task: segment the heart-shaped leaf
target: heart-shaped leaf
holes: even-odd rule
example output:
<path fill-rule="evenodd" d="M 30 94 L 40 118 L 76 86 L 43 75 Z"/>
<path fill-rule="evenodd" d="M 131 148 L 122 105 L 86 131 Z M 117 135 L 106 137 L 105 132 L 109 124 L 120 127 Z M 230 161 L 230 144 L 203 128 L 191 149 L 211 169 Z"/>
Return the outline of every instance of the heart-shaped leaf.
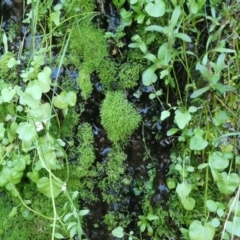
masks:
<path fill-rule="evenodd" d="M 229 164 L 229 160 L 226 158 L 224 158 L 221 152 L 216 151 L 212 153 L 209 156 L 209 166 L 213 169 L 214 169 L 218 171 L 222 171 L 227 168 Z"/>
<path fill-rule="evenodd" d="M 16 131 L 19 136 L 17 137 L 23 141 L 28 141 L 32 140 L 35 136 L 36 135 L 36 131 L 34 125 L 26 122 L 21 122 L 18 126 L 16 130 Z"/>
<path fill-rule="evenodd" d="M 1 91 L 2 98 L 4 102 L 10 102 L 13 98 L 16 93 L 16 90 L 11 88 L 11 87 L 7 88 L 3 88 Z"/>
<path fill-rule="evenodd" d="M 27 105 L 31 108 L 33 109 L 37 109 L 38 108 L 40 104 L 40 100 L 37 100 L 30 95 L 25 92 L 21 95 L 20 100 L 20 104 L 23 105 Z"/>
<path fill-rule="evenodd" d="M 124 232 L 122 227 L 119 227 L 115 228 L 112 232 L 112 234 L 114 237 L 121 238 L 124 236 Z"/>
<path fill-rule="evenodd" d="M 39 85 L 41 86 L 41 89 L 43 93 L 47 93 L 50 89 L 51 81 L 51 68 L 47 67 L 44 67 L 43 71 L 39 73 L 38 74 Z"/>
<path fill-rule="evenodd" d="M 156 76 L 155 72 L 157 68 L 154 66 L 152 66 L 150 67 L 144 71 L 142 77 L 142 81 L 144 86 L 150 86 L 151 84 L 156 82 L 157 80 L 157 74 Z"/>
<path fill-rule="evenodd" d="M 191 119 L 191 116 L 189 112 L 183 112 L 178 109 L 178 110 L 175 111 L 175 121 L 178 126 L 180 129 L 184 129 L 187 124 L 188 124 Z"/>
<path fill-rule="evenodd" d="M 193 150 L 202 150 L 208 146 L 208 142 L 205 140 L 204 140 L 202 136 L 198 135 L 195 135 L 191 138 L 190 143 L 190 149 Z"/>
<path fill-rule="evenodd" d="M 181 198 L 181 202 L 184 208 L 189 211 L 193 210 L 195 206 L 195 200 L 192 198 L 188 197 L 186 198 Z"/>
<path fill-rule="evenodd" d="M 240 217 L 238 217 L 234 216 L 233 219 L 233 221 L 227 221 L 226 228 L 226 229 L 229 233 L 238 237 L 240 237 Z"/>
<path fill-rule="evenodd" d="M 145 11 L 152 17 L 160 17 L 164 15 L 165 11 L 165 4 L 163 0 L 156 0 L 153 2 L 149 2 L 145 7 Z"/>
<path fill-rule="evenodd" d="M 62 180 L 58 178 L 52 178 L 50 182 L 50 179 L 47 177 L 41 177 L 37 182 L 37 187 L 39 191 L 47 197 L 50 198 L 54 197 L 53 198 L 57 197 L 60 193 L 61 192 L 61 188 L 63 185 L 64 184 Z"/>
<path fill-rule="evenodd" d="M 208 223 L 203 226 L 201 222 L 196 220 L 191 223 L 189 229 L 189 236 L 191 240 L 211 240 L 213 239 L 215 234 L 215 230 L 213 226 L 212 228 L 211 224 L 208 224 Z"/>
<path fill-rule="evenodd" d="M 239 185 L 240 181 L 239 176 L 235 173 L 227 174 L 226 172 L 222 172 L 224 173 L 221 173 L 222 179 L 221 181 L 217 181 L 217 185 L 221 193 L 226 194 L 224 195 L 229 195 L 233 193 L 237 188 Z"/>

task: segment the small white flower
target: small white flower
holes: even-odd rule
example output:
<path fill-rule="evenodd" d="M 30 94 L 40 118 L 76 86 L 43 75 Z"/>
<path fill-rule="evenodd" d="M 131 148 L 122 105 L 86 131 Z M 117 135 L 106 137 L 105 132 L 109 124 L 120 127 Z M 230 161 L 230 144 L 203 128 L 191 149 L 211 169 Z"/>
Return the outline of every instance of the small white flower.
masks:
<path fill-rule="evenodd" d="M 67 188 L 66 183 L 64 183 L 61 188 L 61 191 L 66 191 Z"/>
<path fill-rule="evenodd" d="M 36 132 L 37 130 L 38 132 L 42 130 L 43 128 L 43 124 L 40 122 L 36 122 L 35 124 L 36 128 Z"/>
<path fill-rule="evenodd" d="M 40 121 L 39 123 L 39 121 L 35 123 L 36 129 L 37 132 L 41 131 L 43 129 L 43 125 L 42 122 L 43 122 L 45 125 L 47 123 L 47 119 L 44 119 L 41 123 Z"/>

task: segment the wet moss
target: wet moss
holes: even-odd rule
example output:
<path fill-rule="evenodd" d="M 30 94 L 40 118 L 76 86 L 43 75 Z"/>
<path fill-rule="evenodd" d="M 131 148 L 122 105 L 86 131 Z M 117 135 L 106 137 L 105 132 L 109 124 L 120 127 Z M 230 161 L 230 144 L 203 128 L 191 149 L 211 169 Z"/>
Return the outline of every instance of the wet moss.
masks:
<path fill-rule="evenodd" d="M 106 129 L 109 139 L 115 144 L 126 141 L 128 136 L 132 134 L 134 130 L 136 130 L 140 123 L 141 117 L 134 108 L 133 105 L 128 102 L 126 98 L 124 93 L 120 91 L 112 92 L 113 91 L 108 91 L 100 109 L 101 120 L 102 126 Z"/>

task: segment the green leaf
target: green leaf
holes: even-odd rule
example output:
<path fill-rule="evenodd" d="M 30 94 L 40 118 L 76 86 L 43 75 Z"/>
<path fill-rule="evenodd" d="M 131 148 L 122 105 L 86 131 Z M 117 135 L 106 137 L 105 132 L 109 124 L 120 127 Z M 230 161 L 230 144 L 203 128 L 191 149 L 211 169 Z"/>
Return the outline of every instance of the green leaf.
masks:
<path fill-rule="evenodd" d="M 124 236 L 124 232 L 122 227 L 119 227 L 115 228 L 112 232 L 112 234 L 114 237 L 121 238 Z"/>
<path fill-rule="evenodd" d="M 188 6 L 190 10 L 191 14 L 197 14 L 198 10 L 198 5 L 196 1 L 195 3 L 195 0 L 191 1 L 188 2 L 190 2 Z"/>
<path fill-rule="evenodd" d="M 175 37 L 179 38 L 186 42 L 191 42 L 191 38 L 186 34 L 182 33 L 175 33 L 174 32 L 173 37 Z"/>
<path fill-rule="evenodd" d="M 213 50 L 221 53 L 236 53 L 236 51 L 232 49 L 225 48 L 221 47 L 215 49 Z"/>
<path fill-rule="evenodd" d="M 156 82 L 157 80 L 157 74 L 156 76 L 155 72 L 157 68 L 154 66 L 152 66 L 150 67 L 144 71 L 142 77 L 142 81 L 144 86 L 150 86 L 151 84 Z"/>
<path fill-rule="evenodd" d="M 148 214 L 146 218 L 150 221 L 157 220 L 159 217 L 155 215 L 149 214 Z"/>
<path fill-rule="evenodd" d="M 33 172 L 29 172 L 28 171 L 27 176 L 32 182 L 37 183 L 37 182 L 39 179 L 39 171 L 38 171 L 34 169 Z"/>
<path fill-rule="evenodd" d="M 80 216 L 84 216 L 88 214 L 90 211 L 91 210 L 86 209 L 84 210 L 80 210 L 79 214 Z"/>
<path fill-rule="evenodd" d="M 181 198 L 181 202 L 184 208 L 189 211 L 193 210 L 195 206 L 195 200 L 193 198 L 187 197 L 185 198 Z"/>
<path fill-rule="evenodd" d="M 8 215 L 9 218 L 12 218 L 17 215 L 17 207 L 13 207 L 9 214 Z"/>
<path fill-rule="evenodd" d="M 53 102 L 54 106 L 59 108 L 61 109 L 65 109 L 69 106 L 74 106 L 76 103 L 76 93 L 72 91 L 68 92 L 63 91 L 63 92 L 59 93 L 61 94 L 53 97 Z"/>
<path fill-rule="evenodd" d="M 223 158 L 223 156 L 221 152 L 216 151 L 212 153 L 209 156 L 209 166 L 213 169 L 218 171 L 222 171 L 227 168 L 229 164 L 229 160 L 227 158 Z"/>
<path fill-rule="evenodd" d="M 171 129 L 167 131 L 167 136 L 171 136 L 178 132 L 180 130 L 177 128 L 171 128 Z"/>
<path fill-rule="evenodd" d="M 178 183 L 177 186 L 176 191 L 180 198 L 182 199 L 186 199 L 187 197 L 190 193 L 192 189 L 192 185 L 186 182 L 180 183 L 182 184 Z"/>
<path fill-rule="evenodd" d="M 171 28 L 172 29 L 174 29 L 176 25 L 178 22 L 178 20 L 181 14 L 181 10 L 180 6 L 176 6 L 174 9 L 173 13 L 172 14 L 170 22 Z"/>
<path fill-rule="evenodd" d="M 202 88 L 195 91 L 191 94 L 190 98 L 194 98 L 198 97 L 209 90 L 210 88 L 210 86 L 209 86 Z"/>
<path fill-rule="evenodd" d="M 170 115 L 170 111 L 166 110 L 165 110 L 161 112 L 161 115 L 160 120 L 162 121 L 169 117 Z"/>
<path fill-rule="evenodd" d="M 39 191 L 47 197 L 50 198 L 52 198 L 53 195 L 53 198 L 57 197 L 60 193 L 61 192 L 61 188 L 63 185 L 64 184 L 62 180 L 56 177 L 51 179 L 51 182 L 50 179 L 47 177 L 41 177 L 37 182 L 37 187 Z"/>
<path fill-rule="evenodd" d="M 77 225 L 77 223 L 75 222 L 69 222 L 67 225 L 67 230 L 70 230 L 72 227 Z"/>
<path fill-rule="evenodd" d="M 218 207 L 218 205 L 215 201 L 211 200 L 207 200 L 206 203 L 206 205 L 209 211 L 212 212 L 216 212 Z"/>
<path fill-rule="evenodd" d="M 52 12 L 50 15 L 50 18 L 54 23 L 56 26 L 59 26 L 60 22 L 60 16 L 61 12 L 59 11 L 54 11 L 56 12 Z"/>
<path fill-rule="evenodd" d="M 240 217 L 240 201 L 236 199 L 234 198 L 235 197 L 231 198 L 228 204 L 228 209 L 236 216 Z"/>
<path fill-rule="evenodd" d="M 43 71 L 39 73 L 38 72 L 38 77 L 40 88 L 41 86 L 41 90 L 43 93 L 47 93 L 50 89 L 51 81 L 51 72 L 52 74 L 51 68 L 47 67 L 44 67 Z"/>
<path fill-rule="evenodd" d="M 156 31 L 162 33 L 166 34 L 165 33 L 165 28 L 162 27 L 157 25 L 152 25 L 145 28 L 146 31 Z"/>
<path fill-rule="evenodd" d="M 190 106 L 188 110 L 189 113 L 193 113 L 197 111 L 197 108 L 194 106 Z"/>
<path fill-rule="evenodd" d="M 26 166 L 26 162 L 24 157 L 20 155 L 21 156 L 15 156 L 15 159 L 13 161 L 14 170 L 18 172 L 21 172 L 25 170 Z"/>
<path fill-rule="evenodd" d="M 233 219 L 233 221 L 227 221 L 226 228 L 226 229 L 229 233 L 238 237 L 240 237 L 240 217 L 238 217 L 234 216 Z"/>
<path fill-rule="evenodd" d="M 195 136 L 191 137 L 190 142 L 190 149 L 193 150 L 202 150 L 208 146 L 208 142 L 205 140 L 204 140 L 202 136 L 198 135 L 193 135 Z"/>
<path fill-rule="evenodd" d="M 198 168 L 200 170 L 205 168 L 210 164 L 206 163 L 203 163 L 199 165 Z"/>
<path fill-rule="evenodd" d="M 72 200 L 76 199 L 77 195 L 78 197 L 79 192 L 78 191 L 74 191 L 71 198 Z"/>
<path fill-rule="evenodd" d="M 222 172 L 221 174 L 222 178 L 220 181 L 217 181 L 217 185 L 219 189 L 220 192 L 226 195 L 229 195 L 235 192 L 235 191 L 239 186 L 240 181 L 239 176 L 235 173 L 227 174 L 226 172 Z"/>
<path fill-rule="evenodd" d="M 68 213 L 64 216 L 63 221 L 65 222 L 73 215 L 72 211 L 71 213 Z"/>
<path fill-rule="evenodd" d="M 211 225 L 215 228 L 219 227 L 220 226 L 220 222 L 218 218 L 213 218 L 211 222 Z"/>
<path fill-rule="evenodd" d="M 66 109 L 68 107 L 68 103 L 66 102 L 64 97 L 60 94 L 61 95 L 54 96 L 52 100 L 53 105 L 58 108 L 61 109 Z"/>
<path fill-rule="evenodd" d="M 149 99 L 153 99 L 157 96 L 156 95 L 155 93 L 151 93 L 149 96 Z"/>
<path fill-rule="evenodd" d="M 62 234 L 55 232 L 54 235 L 55 238 L 60 239 L 65 239 L 65 238 Z"/>
<path fill-rule="evenodd" d="M 175 179 L 169 178 L 167 180 L 167 186 L 171 191 L 171 189 L 175 189 L 176 185 L 175 181 L 173 180 Z"/>
<path fill-rule="evenodd" d="M 16 131 L 19 136 L 17 137 L 23 141 L 29 141 L 33 139 L 36 135 L 36 131 L 34 125 L 26 122 L 21 122 L 18 126 L 16 130 Z"/>
<path fill-rule="evenodd" d="M 154 63 L 157 61 L 157 57 L 154 55 L 150 53 L 147 54 L 143 57 L 149 60 Z"/>
<path fill-rule="evenodd" d="M 189 236 L 191 240 L 212 240 L 214 237 L 215 233 L 215 229 L 209 224 L 207 224 L 203 226 L 201 222 L 196 220 L 190 224 L 189 231 Z"/>
<path fill-rule="evenodd" d="M 2 123 L 0 123 L 0 139 L 3 139 L 4 138 L 5 130 L 7 129 L 4 128 L 4 124 Z M 2 157 L 2 156 L 1 155 L 1 157 Z"/>
<path fill-rule="evenodd" d="M 145 11 L 152 17 L 160 17 L 164 15 L 165 11 L 165 4 L 163 0 L 154 0 L 154 2 L 149 2 L 145 7 Z"/>
<path fill-rule="evenodd" d="M 25 93 L 26 93 L 32 97 L 32 98 L 36 100 L 40 100 L 42 95 L 42 90 L 40 85 L 38 81 L 33 81 L 29 83 L 25 91 Z"/>
<path fill-rule="evenodd" d="M 184 129 L 187 124 L 188 124 L 191 119 L 191 116 L 189 112 L 181 112 L 179 109 L 175 111 L 175 121 L 178 126 L 180 129 Z"/>
<path fill-rule="evenodd" d="M 3 88 L 1 91 L 2 98 L 4 102 L 10 102 L 12 100 L 16 93 L 16 90 L 11 88 L 11 87 L 7 88 Z"/>
<path fill-rule="evenodd" d="M 11 58 L 9 59 L 7 64 L 8 68 L 12 68 L 17 65 L 20 64 L 20 60 L 16 60 L 15 58 Z"/>
<path fill-rule="evenodd" d="M 20 104 L 23 105 L 27 105 L 31 108 L 33 109 L 37 109 L 38 108 L 40 104 L 40 100 L 37 100 L 35 99 L 30 95 L 25 92 L 21 95 L 20 100 Z"/>

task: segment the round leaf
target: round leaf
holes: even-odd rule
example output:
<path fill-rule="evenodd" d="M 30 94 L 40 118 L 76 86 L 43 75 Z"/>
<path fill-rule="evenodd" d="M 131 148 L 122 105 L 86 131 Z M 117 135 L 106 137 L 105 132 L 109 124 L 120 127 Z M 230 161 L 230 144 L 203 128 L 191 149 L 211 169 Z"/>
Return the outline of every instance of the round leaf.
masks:
<path fill-rule="evenodd" d="M 11 88 L 10 86 L 9 88 L 5 88 L 1 90 L 1 92 L 2 98 L 4 102 L 10 102 L 16 93 L 16 90 Z"/>
<path fill-rule="evenodd" d="M 187 124 L 188 124 L 191 119 L 191 116 L 189 112 L 182 112 L 178 109 L 177 111 L 176 109 L 175 116 L 175 121 L 178 126 L 180 129 L 184 129 Z"/>
<path fill-rule="evenodd" d="M 166 110 L 165 110 L 161 112 L 161 118 L 160 116 L 161 121 L 162 121 L 170 116 L 170 111 Z"/>
<path fill-rule="evenodd" d="M 119 227 L 115 228 L 112 232 L 112 234 L 114 237 L 121 238 L 124 236 L 124 232 L 122 227 Z"/>
<path fill-rule="evenodd" d="M 160 17 L 164 15 L 165 11 L 165 5 L 164 1 L 160 0 L 156 0 L 152 3 L 153 2 L 148 3 L 145 7 L 145 11 L 152 17 Z"/>
<path fill-rule="evenodd" d="M 153 83 L 157 81 L 157 75 L 155 73 L 156 67 L 153 66 L 149 68 L 144 71 L 142 77 L 142 81 L 144 86 L 149 86 Z"/>
<path fill-rule="evenodd" d="M 191 240 L 211 240 L 213 239 L 215 234 L 215 230 L 211 225 L 207 224 L 204 227 L 200 221 L 193 221 L 190 226 L 189 229 L 189 236 Z"/>
<path fill-rule="evenodd" d="M 33 139 L 36 134 L 35 128 L 33 124 L 28 123 L 24 122 L 21 122 L 18 126 L 16 130 L 17 134 L 19 135 L 19 139 L 21 139 L 23 141 L 29 141 Z"/>

